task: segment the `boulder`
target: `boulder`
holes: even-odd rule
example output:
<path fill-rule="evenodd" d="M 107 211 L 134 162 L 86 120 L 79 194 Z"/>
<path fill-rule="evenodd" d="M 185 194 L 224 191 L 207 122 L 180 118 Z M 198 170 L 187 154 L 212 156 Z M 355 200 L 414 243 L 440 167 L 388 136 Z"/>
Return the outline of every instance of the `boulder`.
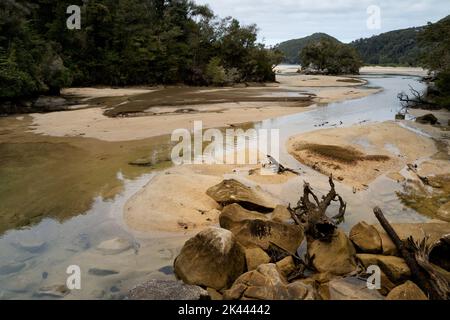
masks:
<path fill-rule="evenodd" d="M 263 300 L 303 300 L 311 295 L 310 293 L 312 288 L 301 282 L 296 282 L 289 284 L 282 274 L 279 271 L 275 264 L 266 264 L 260 266 L 255 270 L 246 273 L 239 277 L 230 289 L 225 291 L 223 296 L 224 300 L 252 299 Z"/>
<path fill-rule="evenodd" d="M 265 213 L 270 213 L 276 208 L 275 200 L 270 195 L 266 194 L 258 188 L 252 188 L 244 185 L 236 180 L 233 179 L 229 180 L 225 180 L 219 184 L 208 189 L 206 194 L 223 206 L 226 206 L 230 204 L 237 203 L 249 210 Z"/>
<path fill-rule="evenodd" d="M 207 292 L 211 300 L 218 301 L 223 300 L 223 295 L 219 292 L 216 290 L 211 288 L 207 288 Z"/>
<path fill-rule="evenodd" d="M 267 253 L 263 250 L 261 248 L 257 247 L 257 248 L 246 249 L 245 252 L 246 261 L 247 265 L 247 269 L 248 271 L 255 270 L 260 265 L 270 263 L 271 259 Z"/>
<path fill-rule="evenodd" d="M 208 292 L 200 287 L 192 285 L 187 285 L 180 281 L 166 280 L 152 280 L 137 286 L 129 291 L 126 299 L 133 300 L 194 300 L 207 299 L 208 295 Z"/>
<path fill-rule="evenodd" d="M 408 281 L 403 284 L 394 288 L 388 295 L 385 300 L 428 300 L 427 296 L 424 293 L 415 283 L 411 281 Z"/>
<path fill-rule="evenodd" d="M 236 204 L 224 207 L 223 213 L 219 216 L 220 226 L 229 230 L 234 234 L 238 242 L 247 248 L 252 248 L 259 247 L 266 251 L 269 248 L 270 242 L 284 249 L 293 255 L 302 243 L 304 237 L 303 230 L 300 226 L 294 225 L 290 225 L 270 220 L 256 212 L 249 211 Z"/>
<path fill-rule="evenodd" d="M 401 240 L 405 240 L 412 236 L 415 241 L 421 241 L 426 236 L 430 237 L 426 240 L 428 244 L 432 244 L 438 241 L 444 236 L 450 233 L 450 223 L 443 223 L 420 223 L 416 224 L 412 223 L 411 224 L 405 223 L 395 224 L 391 224 Z M 383 254 L 386 255 L 397 255 L 397 251 L 395 245 L 387 234 L 381 226 L 377 224 L 373 226 L 377 229 L 377 230 L 382 240 Z"/>
<path fill-rule="evenodd" d="M 319 290 L 321 298 L 324 300 L 384 300 L 384 297 L 376 290 L 372 290 L 367 287 L 367 282 L 359 279 L 350 277 L 351 278 L 340 278 L 334 279 L 327 283 L 321 285 Z"/>
<path fill-rule="evenodd" d="M 411 272 L 409 268 L 404 259 L 394 256 L 389 256 L 370 254 L 357 254 L 357 259 L 367 268 L 371 265 L 379 266 L 382 271 L 386 274 L 391 281 L 398 284 L 406 280 L 411 277 Z"/>
<path fill-rule="evenodd" d="M 118 254 L 122 252 L 126 251 L 132 248 L 132 243 L 128 239 L 120 238 L 115 238 L 113 239 L 107 240 L 101 243 L 97 246 L 97 250 L 104 254 L 105 255 L 111 255 Z"/>
<path fill-rule="evenodd" d="M 286 278 L 296 270 L 296 266 L 294 260 L 292 256 L 289 256 L 277 262 L 276 265 L 278 269 L 285 278 L 286 276 Z"/>
<path fill-rule="evenodd" d="M 350 240 L 355 244 L 356 248 L 365 253 L 382 253 L 382 243 L 381 238 L 378 232 L 374 227 L 370 225 L 365 222 L 360 222 L 351 229 L 349 236 Z"/>
<path fill-rule="evenodd" d="M 450 222 L 450 201 L 445 204 L 441 206 L 438 210 L 436 214 L 438 218 L 444 221 Z"/>
<path fill-rule="evenodd" d="M 434 125 L 438 123 L 438 119 L 432 114 L 427 114 L 423 116 L 421 116 L 416 118 L 416 122 L 423 124 L 429 124 Z"/>
<path fill-rule="evenodd" d="M 344 232 L 337 229 L 330 242 L 315 240 L 308 244 L 308 254 L 313 259 L 312 263 L 316 270 L 321 273 L 328 272 L 335 275 L 346 275 L 356 270 L 355 254 L 356 252 L 353 245 Z"/>
<path fill-rule="evenodd" d="M 208 228 L 186 242 L 179 255 L 175 260 L 174 265 L 174 269 L 176 276 L 188 284 L 196 285 L 213 288 L 220 291 L 231 286 L 236 279 L 245 271 L 245 253 L 241 246 L 236 242 L 235 238 L 231 232 L 227 230 L 218 228 Z"/>
<path fill-rule="evenodd" d="M 272 214 L 272 220 L 277 222 L 286 223 L 290 222 L 292 220 L 291 215 L 291 214 L 286 206 L 281 205 L 277 205 L 274 210 Z"/>

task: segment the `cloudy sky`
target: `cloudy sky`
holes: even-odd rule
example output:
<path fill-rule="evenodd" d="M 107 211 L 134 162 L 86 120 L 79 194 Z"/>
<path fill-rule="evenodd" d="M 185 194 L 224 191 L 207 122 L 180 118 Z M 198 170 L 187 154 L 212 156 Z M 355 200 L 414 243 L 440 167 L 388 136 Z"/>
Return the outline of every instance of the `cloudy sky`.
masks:
<path fill-rule="evenodd" d="M 232 16 L 247 24 L 256 23 L 260 30 L 260 40 L 271 46 L 285 40 L 303 37 L 316 32 L 325 32 L 344 42 L 349 42 L 356 39 L 393 30 L 415 26 L 425 25 L 428 21 L 434 22 L 450 14 L 450 0 L 444 0 L 195 0 L 200 4 L 209 4 L 216 14 L 222 17 Z M 377 29 L 375 20 L 371 19 L 369 28 L 367 22 L 370 17 L 376 18 L 376 12 L 372 11 L 372 16 L 367 13 L 368 8 L 375 5 L 380 8 L 381 26 Z"/>

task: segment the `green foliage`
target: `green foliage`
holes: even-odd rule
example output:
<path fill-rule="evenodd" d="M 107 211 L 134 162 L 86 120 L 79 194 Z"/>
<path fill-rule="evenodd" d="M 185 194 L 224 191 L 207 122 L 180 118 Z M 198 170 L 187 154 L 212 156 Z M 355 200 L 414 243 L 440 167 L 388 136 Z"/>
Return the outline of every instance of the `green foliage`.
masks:
<path fill-rule="evenodd" d="M 304 47 L 300 54 L 300 58 L 304 67 L 310 67 L 323 73 L 336 75 L 341 74 L 358 74 L 362 63 L 355 49 L 350 46 L 328 39 L 323 39 L 316 42 L 310 43 Z"/>
<path fill-rule="evenodd" d="M 185 83 L 195 85 L 215 84 L 220 85 L 228 83 L 246 81 L 272 81 L 275 77 L 272 67 L 280 61 L 279 54 L 265 48 L 257 43 L 257 29 L 255 25 L 241 26 L 237 20 L 230 18 L 218 19 L 207 6 L 197 5 L 189 0 L 63 0 L 59 1 L 47 0 L 8 0 L 0 3 L 0 81 L 1 85 L 0 98 L 11 98 L 48 92 L 58 94 L 59 88 L 67 86 L 112 85 L 117 86 L 132 85 Z M 66 26 L 66 9 L 73 4 L 81 6 L 82 30 L 68 30 Z"/>
<path fill-rule="evenodd" d="M 276 50 L 277 49 L 284 54 L 283 62 L 291 64 L 302 64 L 299 54 L 303 49 L 303 48 L 309 44 L 317 42 L 321 40 L 327 39 L 335 42 L 339 42 L 337 39 L 324 33 L 315 33 L 311 35 L 303 38 L 286 41 L 281 43 L 276 46 Z"/>
<path fill-rule="evenodd" d="M 419 47 L 417 36 L 420 31 L 423 30 L 423 27 L 417 27 L 393 31 L 374 36 L 370 38 L 356 40 L 350 44 L 358 51 L 365 64 L 372 65 L 386 65 L 409 66 L 417 66 L 419 63 L 419 59 L 423 49 Z"/>

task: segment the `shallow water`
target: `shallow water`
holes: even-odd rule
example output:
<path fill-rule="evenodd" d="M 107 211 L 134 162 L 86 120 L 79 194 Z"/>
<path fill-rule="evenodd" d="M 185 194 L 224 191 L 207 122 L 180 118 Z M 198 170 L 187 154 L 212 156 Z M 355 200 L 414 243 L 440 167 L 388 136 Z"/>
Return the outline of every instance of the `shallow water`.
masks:
<path fill-rule="evenodd" d="M 67 277 L 66 268 L 71 264 L 79 265 L 82 271 L 82 290 L 75 290 L 66 298 L 120 298 L 133 285 L 152 278 L 172 278 L 169 271 L 174 258 L 189 235 L 137 234 L 127 229 L 122 220 L 122 209 L 126 200 L 146 184 L 152 177 L 151 169 L 126 167 L 126 162 L 144 156 L 150 149 L 138 144 L 133 152 L 116 160 L 106 168 L 114 177 L 100 176 L 99 180 L 115 181 L 120 189 L 106 197 L 96 189 L 84 197 L 89 199 L 86 209 L 79 212 L 75 210 L 61 219 L 40 215 L 37 220 L 22 224 L 26 228 L 8 227 L 0 237 L 0 299 L 30 298 L 35 299 L 52 297 L 37 294 L 39 288 L 55 285 L 64 285 Z M 255 124 L 256 128 L 279 128 L 281 141 L 300 133 L 336 126 L 349 126 L 353 124 L 392 120 L 400 107 L 396 97 L 400 91 L 407 91 L 409 83 L 418 89 L 425 88 L 415 77 L 395 76 L 361 76 L 369 81 L 368 86 L 384 88 L 382 92 L 360 99 L 320 106 L 299 114 L 280 117 Z M 354 194 L 350 188 L 337 183 L 338 190 L 348 202 L 347 218 L 343 226 L 346 230 L 362 219 L 373 222 L 372 208 L 379 204 L 392 221 L 425 222 L 426 218 L 401 205 L 395 194 L 401 186 L 388 178 L 380 177 L 365 191 Z M 294 203 L 299 197 L 299 193 L 303 180 L 314 181 L 314 188 L 320 192 L 328 191 L 327 178 L 302 165 L 304 173 L 300 179 L 294 179 L 283 185 L 263 186 L 266 190 L 282 197 L 287 202 Z M 94 248 L 103 241 L 117 237 L 126 238 L 135 248 L 116 255 L 103 255 Z M 48 163 L 40 170 L 46 170 L 48 180 L 42 182 L 60 188 L 60 176 L 53 175 Z M 281 162 L 293 168 L 299 168 L 299 163 L 287 153 L 282 144 Z M 88 270 L 94 268 L 107 269 L 118 274 L 102 277 L 89 274 Z M 16 167 L 13 175 L 9 169 L 9 179 L 13 180 L 31 164 L 25 163 L 22 169 Z M 89 154 L 81 153 L 79 161 L 88 161 Z M 0 188 L 5 185 L 6 173 L 2 172 Z M 159 141 L 164 146 L 169 145 L 167 137 Z M 69 197 L 65 201 L 69 207 L 73 198 Z M 32 180 L 38 189 L 39 181 Z M 91 174 L 96 175 L 94 165 Z M 15 167 L 9 163 L 5 168 Z M 40 157 L 47 157 L 44 151 Z M 29 252 L 30 247 L 38 249 Z M 12 129 L 2 128 L 2 132 Z M 30 199 L 23 198 L 23 203 Z M 70 186 L 60 192 L 69 190 Z M 17 194 L 20 190 L 12 190 Z"/>

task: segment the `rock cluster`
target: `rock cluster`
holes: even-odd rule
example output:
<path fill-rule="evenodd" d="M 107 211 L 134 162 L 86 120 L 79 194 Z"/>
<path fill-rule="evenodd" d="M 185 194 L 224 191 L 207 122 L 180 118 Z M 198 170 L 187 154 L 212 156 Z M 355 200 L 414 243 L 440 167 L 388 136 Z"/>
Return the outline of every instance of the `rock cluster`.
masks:
<path fill-rule="evenodd" d="M 220 228 L 208 228 L 187 241 L 174 263 L 174 272 L 184 283 L 204 288 L 211 299 L 235 300 L 240 299 L 281 300 L 330 299 L 334 300 L 423 299 L 427 298 L 420 288 L 411 281 L 411 272 L 405 261 L 398 255 L 392 242 L 379 225 L 374 226 L 361 222 L 354 226 L 348 235 L 338 228 L 330 239 L 320 241 L 305 235 L 302 228 L 294 223 L 287 208 L 269 201 L 270 197 L 260 190 L 246 186 L 235 180 L 227 180 L 212 188 L 206 192 L 222 206 L 220 217 Z M 450 233 L 450 222 L 436 224 L 394 224 L 393 227 L 403 240 L 410 236 L 419 241 L 426 233 L 430 242 Z M 364 279 L 368 277 L 367 268 L 374 265 L 381 269 L 381 289 L 371 289 Z M 445 263 L 442 267 L 443 272 L 447 272 Z"/>

